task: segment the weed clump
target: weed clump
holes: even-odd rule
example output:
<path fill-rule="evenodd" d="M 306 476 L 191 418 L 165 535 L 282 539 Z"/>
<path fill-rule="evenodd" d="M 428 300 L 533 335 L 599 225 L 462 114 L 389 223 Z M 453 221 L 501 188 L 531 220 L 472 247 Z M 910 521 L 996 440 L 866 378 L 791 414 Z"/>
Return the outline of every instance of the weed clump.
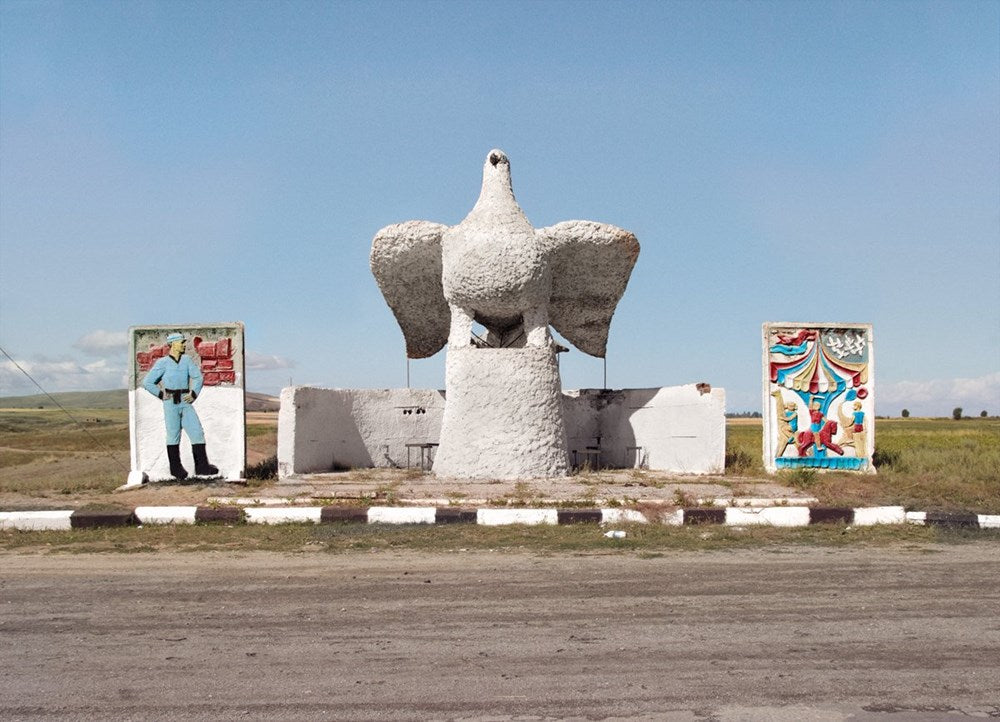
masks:
<path fill-rule="evenodd" d="M 277 475 L 278 464 L 277 455 L 273 455 L 255 464 L 247 467 L 245 475 L 247 480 L 264 481 L 276 479 Z"/>
<path fill-rule="evenodd" d="M 806 467 L 797 467 L 797 468 L 780 472 L 779 476 L 785 484 L 798 489 L 807 489 L 811 487 L 816 483 L 818 474 L 817 469 Z"/>
<path fill-rule="evenodd" d="M 753 457 L 746 451 L 742 449 L 727 449 L 725 456 L 725 472 L 728 474 L 743 475 L 750 471 L 753 464 Z"/>
<path fill-rule="evenodd" d="M 879 469 L 884 468 L 899 470 L 901 463 L 901 455 L 899 451 L 892 449 L 877 448 L 872 455 L 872 461 L 875 467 Z"/>

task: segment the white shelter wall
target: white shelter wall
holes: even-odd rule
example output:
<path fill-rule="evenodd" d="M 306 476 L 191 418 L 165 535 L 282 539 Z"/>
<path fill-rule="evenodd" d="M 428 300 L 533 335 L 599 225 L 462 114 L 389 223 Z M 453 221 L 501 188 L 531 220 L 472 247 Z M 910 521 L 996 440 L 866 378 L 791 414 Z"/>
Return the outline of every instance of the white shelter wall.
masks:
<path fill-rule="evenodd" d="M 407 465 L 407 443 L 438 443 L 443 409 L 443 393 L 438 391 L 409 389 L 371 390 L 292 387 L 282 390 L 279 416 L 278 445 L 279 476 L 283 478 L 296 474 L 325 472 L 339 469 L 396 466 Z"/>
<path fill-rule="evenodd" d="M 626 392 L 628 424 L 634 435 L 635 445 L 642 447 L 649 469 L 698 474 L 723 473 L 725 464 L 725 390 L 717 388 L 705 391 L 693 383 L 683 386 L 630 390 Z"/>

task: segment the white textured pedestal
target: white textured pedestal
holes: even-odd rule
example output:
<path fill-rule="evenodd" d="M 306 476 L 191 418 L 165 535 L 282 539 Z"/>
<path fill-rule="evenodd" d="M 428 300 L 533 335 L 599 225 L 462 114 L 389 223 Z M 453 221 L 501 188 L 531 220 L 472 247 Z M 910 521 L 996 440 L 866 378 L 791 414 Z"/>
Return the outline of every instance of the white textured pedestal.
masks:
<path fill-rule="evenodd" d="M 527 347 L 523 348 L 482 349 L 471 347 L 465 348 L 449 348 L 446 366 L 446 385 L 448 389 L 439 448 L 432 467 L 437 476 L 503 479 L 565 476 L 569 470 L 565 428 L 562 416 L 562 395 L 556 354 L 552 348 Z"/>

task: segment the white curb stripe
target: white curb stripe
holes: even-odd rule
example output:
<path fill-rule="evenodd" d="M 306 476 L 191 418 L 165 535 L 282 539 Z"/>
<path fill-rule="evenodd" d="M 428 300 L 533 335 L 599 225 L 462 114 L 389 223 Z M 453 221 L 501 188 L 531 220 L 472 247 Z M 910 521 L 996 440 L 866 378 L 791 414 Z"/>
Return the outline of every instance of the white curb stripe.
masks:
<path fill-rule="evenodd" d="M 1000 515 L 978 515 L 978 519 L 980 528 L 1000 528 Z"/>
<path fill-rule="evenodd" d="M 196 520 L 197 506 L 140 506 L 135 508 L 134 513 L 141 524 L 193 524 Z"/>
<path fill-rule="evenodd" d="M 767 507 L 746 509 L 734 507 L 727 507 L 725 524 L 730 526 L 759 525 L 766 525 L 787 527 L 806 526 L 810 524 L 810 513 L 808 507 Z"/>
<path fill-rule="evenodd" d="M 664 514 L 661 518 L 661 523 L 667 525 L 682 526 L 684 523 L 684 513 L 683 509 L 677 509 L 667 514 Z"/>
<path fill-rule="evenodd" d="M 516 524 L 535 525 L 545 524 L 558 525 L 558 511 L 554 509 L 478 509 L 477 514 L 477 524 L 490 526 Z"/>
<path fill-rule="evenodd" d="M 273 524 L 311 522 L 320 523 L 322 507 L 263 507 L 259 508 L 244 508 L 247 523 Z"/>
<path fill-rule="evenodd" d="M 907 521 L 907 515 L 904 508 L 900 506 L 885 506 L 883 507 L 857 508 L 853 510 L 855 526 L 866 526 L 880 524 L 901 524 Z"/>
<path fill-rule="evenodd" d="M 74 510 L 59 510 L 52 511 L 0 512 L 0 529 L 37 530 L 68 530 L 72 528 L 70 519 Z"/>
<path fill-rule="evenodd" d="M 925 524 L 926 516 L 926 512 L 905 512 L 905 521 L 909 523 L 921 525 Z"/>
<path fill-rule="evenodd" d="M 434 524 L 436 520 L 436 508 L 432 507 L 369 507 L 368 512 L 368 523 L 403 524 Z"/>
<path fill-rule="evenodd" d="M 641 511 L 626 509 L 611 508 L 601 510 L 602 515 L 601 524 L 632 523 L 647 523 L 648 521 L 645 515 Z"/>

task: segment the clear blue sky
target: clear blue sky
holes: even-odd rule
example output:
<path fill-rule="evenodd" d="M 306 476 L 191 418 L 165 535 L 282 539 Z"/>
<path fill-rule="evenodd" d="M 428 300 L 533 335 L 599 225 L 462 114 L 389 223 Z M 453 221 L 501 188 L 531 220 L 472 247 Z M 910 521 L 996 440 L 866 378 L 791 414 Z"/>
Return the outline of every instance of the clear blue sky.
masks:
<path fill-rule="evenodd" d="M 760 409 L 761 323 L 768 320 L 872 322 L 875 334 L 878 413 L 949 414 L 954 406 L 1000 414 L 1000 2 L 922 2 L 23 2 L 0 2 L 0 344 L 51 391 L 123 387 L 128 326 L 242 320 L 247 324 L 248 390 L 274 393 L 292 382 L 343 387 L 392 387 L 406 383 L 402 336 L 367 267 L 371 238 L 383 225 L 416 218 L 456 224 L 478 196 L 482 161 L 493 146 L 508 152 L 517 198 L 534 226 L 585 218 L 627 227 L 639 237 L 642 253 L 612 325 L 607 363 L 610 387 L 647 387 L 704 381 L 726 388 L 729 411 Z M 566 388 L 601 386 L 602 363 L 575 350 L 562 358 Z M 413 385 L 440 388 L 444 353 L 411 365 Z M 34 389 L 4 360 L 0 367 L 0 396 Z"/>

